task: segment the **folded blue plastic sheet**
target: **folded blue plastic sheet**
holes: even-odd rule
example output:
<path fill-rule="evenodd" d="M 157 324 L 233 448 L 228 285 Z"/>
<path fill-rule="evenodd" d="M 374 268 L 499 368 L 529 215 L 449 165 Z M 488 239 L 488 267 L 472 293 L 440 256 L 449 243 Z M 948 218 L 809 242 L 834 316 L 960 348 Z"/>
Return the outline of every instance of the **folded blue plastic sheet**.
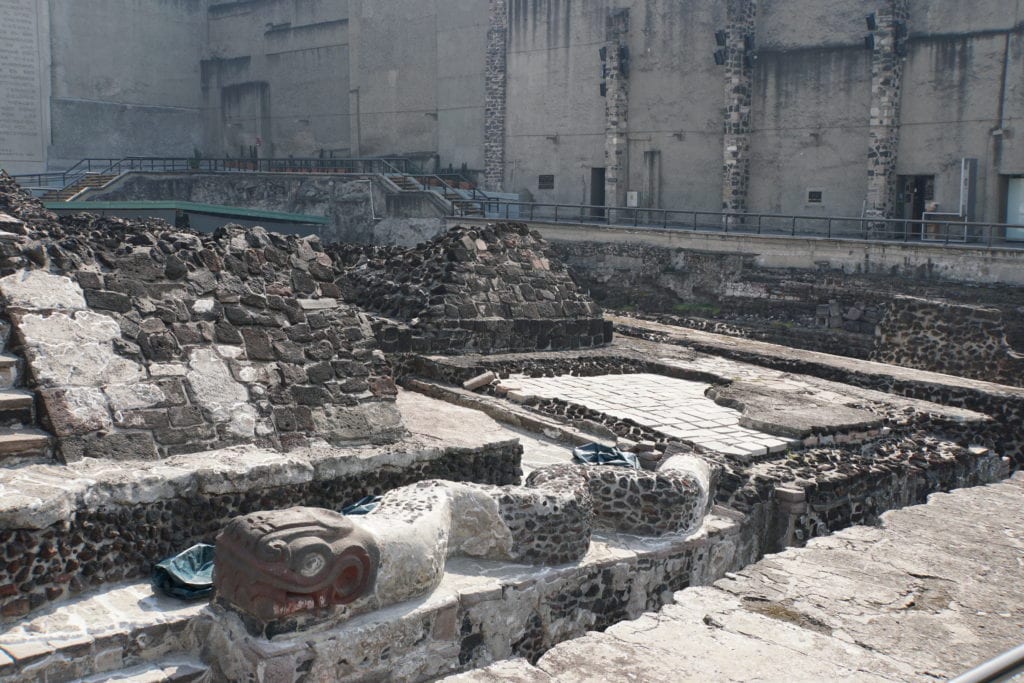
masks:
<path fill-rule="evenodd" d="M 577 447 L 573 451 L 574 460 L 586 465 L 601 466 L 615 466 L 639 469 L 639 461 L 634 454 L 620 451 L 619 449 L 595 443 Z"/>
<path fill-rule="evenodd" d="M 154 588 L 165 595 L 184 600 L 197 600 L 209 597 L 213 589 L 214 546 L 206 544 L 198 544 L 181 553 L 166 559 L 156 565 L 153 570 L 151 579 Z"/>
<path fill-rule="evenodd" d="M 367 496 L 352 504 L 341 509 L 341 514 L 353 516 L 370 514 L 378 505 L 381 499 L 381 496 Z"/>

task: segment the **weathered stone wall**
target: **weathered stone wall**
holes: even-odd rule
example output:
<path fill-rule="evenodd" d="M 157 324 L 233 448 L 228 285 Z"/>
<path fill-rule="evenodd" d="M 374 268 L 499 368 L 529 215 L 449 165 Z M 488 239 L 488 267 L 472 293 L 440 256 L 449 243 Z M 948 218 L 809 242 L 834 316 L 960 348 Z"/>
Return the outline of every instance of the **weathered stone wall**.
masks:
<path fill-rule="evenodd" d="M 195 623 L 195 634 L 220 679 L 240 680 L 256 669 L 275 673 L 275 681 L 299 681 L 308 675 L 342 681 L 393 679 L 421 681 L 516 656 L 535 660 L 555 644 L 633 618 L 667 603 L 675 590 L 694 585 L 706 585 L 758 558 L 757 541 L 763 517 L 753 516 L 740 522 L 726 518 L 712 518 L 703 531 L 689 537 L 675 536 L 653 543 L 613 536 L 602 539 L 608 555 L 588 556 L 584 561 L 538 571 L 522 570 L 513 577 L 475 578 L 472 584 L 460 585 L 452 575 L 427 599 L 403 603 L 378 616 L 372 614 L 334 629 L 280 638 L 272 642 L 250 638 L 238 618 L 215 606 Z M 480 570 L 476 563 L 457 566 L 458 575 L 474 574 Z"/>
<path fill-rule="evenodd" d="M 723 133 L 723 167 L 722 210 L 729 212 L 747 212 L 747 200 L 750 181 L 752 117 L 756 36 L 755 32 L 758 9 L 758 0 L 729 0 L 725 3 L 727 17 L 724 73 L 725 87 L 725 103 Z"/>
<path fill-rule="evenodd" d="M 215 454 L 213 466 L 203 458 L 180 457 L 159 473 L 141 472 L 133 476 L 118 475 L 114 469 L 93 466 L 83 472 L 56 466 L 27 469 L 21 482 L 18 472 L 4 474 L 9 490 L 31 491 L 35 482 L 37 496 L 29 502 L 20 496 L 4 500 L 0 521 L 0 622 L 16 619 L 57 600 L 109 583 L 145 577 L 154 563 L 198 542 L 212 543 L 216 534 L 234 517 L 263 510 L 307 506 L 337 510 L 368 495 L 380 495 L 389 490 L 431 478 L 502 485 L 519 484 L 522 447 L 515 440 L 476 448 L 444 448 L 388 458 L 355 457 L 349 452 L 321 457 L 298 454 L 291 457 L 249 449 Z"/>
<path fill-rule="evenodd" d="M 899 141 L 903 66 L 908 28 L 909 0 L 888 0 L 873 16 L 876 27 L 870 34 L 873 48 L 871 69 L 872 77 L 870 111 L 867 195 L 864 213 L 868 216 L 888 218 L 895 216 L 897 159 Z M 889 230 L 882 226 L 881 231 L 883 235 Z"/>
<path fill-rule="evenodd" d="M 579 291 L 562 262 L 549 251 L 546 242 L 520 224 L 494 224 L 476 228 L 455 228 L 419 249 L 336 247 L 331 253 L 348 268 L 341 284 L 346 299 L 382 316 L 374 325 L 379 342 L 385 351 L 449 352 L 472 351 L 494 352 L 596 347 L 610 340 L 600 310 L 588 296 Z"/>
<path fill-rule="evenodd" d="M 179 231 L 158 222 L 146 224 L 80 214 L 57 221 L 41 213 L 30 225 L 19 256 L 8 260 L 0 288 L 17 345 L 27 358 L 28 371 L 41 400 L 44 425 L 54 432 L 65 462 L 87 457 L 150 459 L 240 442 L 254 442 L 286 449 L 304 444 L 312 434 L 336 443 L 392 440 L 403 433 L 389 366 L 376 347 L 367 317 L 339 300 L 338 269 L 315 238 L 282 237 L 259 230 L 222 230 L 211 236 Z M 6 179 L 0 197 L 4 204 L 26 201 Z"/>
<path fill-rule="evenodd" d="M 505 149 L 507 94 L 507 64 L 508 10 L 506 0 L 489 0 L 489 5 L 486 62 L 486 94 L 484 116 L 484 154 L 485 178 L 487 189 L 501 193 L 504 183 Z"/>
<path fill-rule="evenodd" d="M 897 297 L 890 301 L 879 327 L 871 360 L 1024 387 L 1024 354 L 1014 350 L 1007 341 L 1002 312 L 998 309 L 953 304 L 908 297 Z"/>
<path fill-rule="evenodd" d="M 580 287 L 603 306 L 654 316 L 674 324 L 831 353 L 900 363 L 899 358 L 908 359 L 908 366 L 1019 385 L 1021 374 L 1010 370 L 988 375 L 994 366 L 1015 349 L 1024 349 L 1024 293 L 1018 287 L 944 282 L 924 268 L 896 272 L 845 273 L 823 263 L 820 269 L 762 267 L 756 253 L 721 253 L 687 249 L 672 249 L 636 242 L 573 242 L 553 240 L 550 245 L 572 271 Z M 876 338 L 876 327 L 899 295 L 914 295 L 954 306 L 944 313 L 941 304 L 934 314 L 945 318 L 948 327 L 958 316 L 965 327 L 973 319 L 970 304 L 981 304 L 999 311 L 1005 341 L 972 345 L 970 354 L 959 354 L 953 341 L 945 347 L 963 361 L 953 364 L 945 353 L 914 350 L 922 341 L 910 339 L 911 319 L 894 313 Z M 973 354 L 986 349 L 985 354 L 968 363 Z M 1006 343 L 1006 352 L 997 348 Z"/>

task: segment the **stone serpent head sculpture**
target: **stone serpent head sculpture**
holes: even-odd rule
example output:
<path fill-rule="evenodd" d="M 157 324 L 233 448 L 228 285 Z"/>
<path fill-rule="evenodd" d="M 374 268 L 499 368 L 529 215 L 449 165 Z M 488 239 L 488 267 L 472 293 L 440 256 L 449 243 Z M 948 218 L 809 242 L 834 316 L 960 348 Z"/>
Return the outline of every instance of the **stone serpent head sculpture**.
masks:
<path fill-rule="evenodd" d="M 350 519 L 328 510 L 301 507 L 282 511 L 252 514 L 232 520 L 217 537 L 214 573 L 218 596 L 243 611 L 265 621 L 350 603 L 371 591 L 375 583 L 380 552 L 372 537 L 355 527 Z"/>

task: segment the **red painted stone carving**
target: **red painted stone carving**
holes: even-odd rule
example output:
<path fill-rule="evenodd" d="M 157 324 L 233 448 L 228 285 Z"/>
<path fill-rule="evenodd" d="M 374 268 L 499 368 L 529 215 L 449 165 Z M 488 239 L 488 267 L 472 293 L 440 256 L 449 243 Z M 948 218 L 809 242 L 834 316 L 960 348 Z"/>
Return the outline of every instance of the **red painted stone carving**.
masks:
<path fill-rule="evenodd" d="M 214 581 L 217 597 L 241 611 L 266 621 L 350 603 L 368 593 L 374 587 L 380 554 L 373 540 L 365 533 L 355 528 L 347 517 L 328 510 L 301 507 L 285 510 L 255 513 L 232 520 L 216 539 Z"/>

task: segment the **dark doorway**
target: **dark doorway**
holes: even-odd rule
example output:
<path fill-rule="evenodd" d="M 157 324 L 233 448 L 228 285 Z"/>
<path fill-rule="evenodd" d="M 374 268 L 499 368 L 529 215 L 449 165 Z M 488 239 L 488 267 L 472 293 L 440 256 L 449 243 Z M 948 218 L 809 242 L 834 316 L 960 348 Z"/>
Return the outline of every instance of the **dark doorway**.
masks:
<path fill-rule="evenodd" d="M 918 176 L 900 176 L 901 190 L 899 196 L 902 207 L 898 215 L 907 220 L 920 221 L 928 208 L 929 203 L 934 202 L 934 176 L 916 175 Z M 907 235 L 912 238 L 920 238 L 922 234 L 922 227 L 920 223 L 907 223 Z"/>
<path fill-rule="evenodd" d="M 595 167 L 591 169 L 591 180 L 590 203 L 593 207 L 602 207 L 606 205 L 605 186 L 605 167 Z M 596 208 L 591 208 L 591 216 L 597 218 L 605 218 L 605 213 L 604 209 Z"/>

